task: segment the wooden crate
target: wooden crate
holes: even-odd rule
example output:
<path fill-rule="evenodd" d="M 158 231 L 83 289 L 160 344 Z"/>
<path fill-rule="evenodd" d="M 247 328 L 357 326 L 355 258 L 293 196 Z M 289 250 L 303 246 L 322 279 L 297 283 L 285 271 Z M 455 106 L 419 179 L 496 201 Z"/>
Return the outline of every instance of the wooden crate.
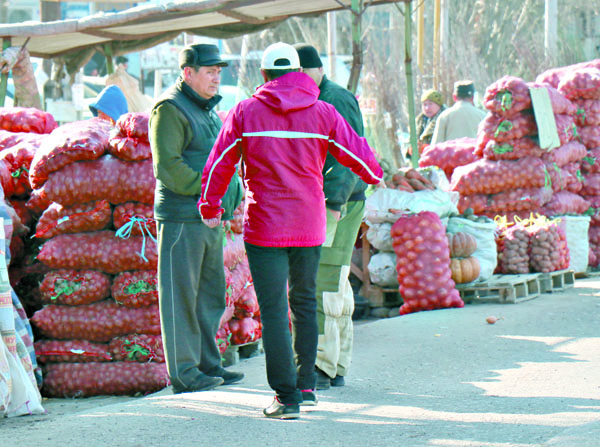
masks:
<path fill-rule="evenodd" d="M 510 275 L 495 275 L 487 281 L 479 283 L 459 284 L 456 287 L 465 303 L 476 302 L 488 302 L 515 303 L 535 298 L 540 295 L 539 273 L 532 274 Z"/>
<path fill-rule="evenodd" d="M 541 273 L 539 279 L 541 293 L 549 293 L 557 291 L 561 291 L 574 286 L 575 278 L 574 272 L 569 270 L 563 270 L 559 271 L 546 273 Z"/>
<path fill-rule="evenodd" d="M 224 367 L 226 367 L 239 363 L 240 359 L 248 358 L 253 357 L 259 355 L 264 352 L 262 345 L 262 339 L 245 344 L 241 345 L 230 345 L 222 356 L 222 362 Z"/>

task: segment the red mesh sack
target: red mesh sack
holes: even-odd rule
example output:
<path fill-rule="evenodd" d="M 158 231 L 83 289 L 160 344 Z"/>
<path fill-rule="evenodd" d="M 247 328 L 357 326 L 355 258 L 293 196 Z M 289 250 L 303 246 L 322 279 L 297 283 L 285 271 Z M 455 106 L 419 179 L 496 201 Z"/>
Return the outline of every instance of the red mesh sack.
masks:
<path fill-rule="evenodd" d="M 30 321 L 48 338 L 59 339 L 81 339 L 96 342 L 107 342 L 113 338 L 134 333 L 157 335 L 161 334 L 159 310 L 158 305 L 139 308 L 129 308 L 108 300 L 79 306 L 48 305 L 34 314 Z"/>
<path fill-rule="evenodd" d="M 468 208 L 472 208 L 475 214 L 481 214 L 485 212 L 495 214 L 511 211 L 525 211 L 534 210 L 539 208 L 550 200 L 552 196 L 552 190 L 549 188 L 542 187 L 540 188 L 519 188 L 489 195 L 483 194 L 477 194 L 460 196 L 459 202 L 457 206 L 460 213 L 462 213 Z"/>
<path fill-rule="evenodd" d="M 590 244 L 589 251 L 588 261 L 588 265 L 591 267 L 597 267 L 600 263 L 600 257 L 596 256 L 596 252 L 599 252 L 599 247 Z"/>
<path fill-rule="evenodd" d="M 489 113 L 479 125 L 478 129 L 478 133 L 484 133 L 490 139 L 500 142 L 512 140 L 528 136 L 537 135 L 537 125 L 533 114 L 526 112 L 519 112 L 507 119 L 500 115 Z"/>
<path fill-rule="evenodd" d="M 565 233 L 563 229 L 556 223 L 542 221 L 542 223 L 537 223 L 529 227 L 530 237 L 529 255 L 530 259 L 530 266 L 532 271 L 546 273 L 561 270 L 568 268 L 570 260 Z"/>
<path fill-rule="evenodd" d="M 18 132 L 17 133 L 4 130 L 0 129 L 0 150 L 4 150 L 17 145 L 26 145 L 37 149 L 45 137 L 45 134 Z"/>
<path fill-rule="evenodd" d="M 261 336 L 261 326 L 260 322 L 253 318 L 249 317 L 239 320 L 234 318 L 230 320 L 228 324 L 231 332 L 231 344 L 236 345 L 241 345 L 258 340 Z"/>
<path fill-rule="evenodd" d="M 2 192 L 5 197 L 13 197 L 15 192 L 15 184 L 11 174 L 10 169 L 7 163 L 3 161 L 0 161 L 0 185 L 2 188 Z"/>
<path fill-rule="evenodd" d="M 587 174 L 590 173 L 600 173 L 600 147 L 598 148 L 592 149 L 587 152 L 586 156 L 582 159 L 581 168 L 582 171 Z"/>
<path fill-rule="evenodd" d="M 118 303 L 128 307 L 141 307 L 148 306 L 152 304 L 158 303 L 157 278 L 157 273 L 153 270 L 134 271 L 124 272 L 114 278 L 111 290 L 113 299 Z"/>
<path fill-rule="evenodd" d="M 243 240 L 241 236 L 233 234 L 225 234 L 225 245 L 223 249 L 224 266 L 229 269 L 232 269 L 240 262 L 245 258 L 245 248 Z"/>
<path fill-rule="evenodd" d="M 562 167 L 562 171 L 566 174 L 566 185 L 565 190 L 566 190 L 572 193 L 579 193 L 583 186 L 583 182 L 584 178 L 581 172 L 581 168 L 582 162 L 573 162 L 567 164 Z"/>
<path fill-rule="evenodd" d="M 44 243 L 38 255 L 37 259 L 51 268 L 58 269 L 75 269 L 79 270 L 88 269 L 98 270 L 110 274 L 117 274 L 129 270 L 155 270 L 157 266 L 157 253 L 156 244 L 153 240 L 139 236 L 133 236 L 127 239 L 116 237 L 114 232 L 106 230 L 97 232 L 60 235 L 49 240 Z"/>
<path fill-rule="evenodd" d="M 49 175 L 48 179 L 42 188 L 44 194 L 49 200 L 66 205 L 70 205 L 104 199 L 113 204 L 117 204 L 134 201 L 150 204 L 154 203 L 155 178 L 153 173 L 152 160 L 134 161 L 136 162 L 125 161 L 109 155 L 105 155 L 96 160 L 73 163 L 56 172 Z"/>
<path fill-rule="evenodd" d="M 257 300 L 256 294 L 253 283 L 251 281 L 246 284 L 241 292 L 237 298 L 235 302 L 235 307 L 234 318 L 241 319 L 247 317 L 252 317 L 260 314 L 259 307 Z"/>
<path fill-rule="evenodd" d="M 229 327 L 227 323 L 223 324 L 225 325 L 220 326 L 215 337 L 217 345 L 221 354 L 225 353 L 230 344 L 231 333 Z"/>
<path fill-rule="evenodd" d="M 91 270 L 70 270 L 62 269 L 49 272 L 44 277 L 39 287 L 42 302 L 47 303 L 70 305 L 79 305 L 88 304 L 102 300 L 110 296 L 111 280 L 107 275 L 97 271 Z"/>
<path fill-rule="evenodd" d="M 95 160 L 104 154 L 108 146 L 109 133 L 112 126 L 108 121 L 97 118 L 88 120 L 72 122 L 59 127 L 43 140 L 31 164 L 30 175 L 31 184 L 33 188 L 40 188 L 46 181 L 50 173 L 58 171 L 67 165 L 79 160 Z"/>
<path fill-rule="evenodd" d="M 20 219 L 22 224 L 27 227 L 30 228 L 33 221 L 33 217 L 31 212 L 26 206 L 26 199 L 10 198 L 12 199 L 7 199 L 8 202 L 12 207 Z"/>
<path fill-rule="evenodd" d="M 559 84 L 561 79 L 568 73 L 575 70 L 592 67 L 600 69 L 600 59 L 597 59 L 589 61 L 583 62 L 561 67 L 553 68 L 545 71 L 537 76 L 536 82 L 547 83 L 551 85 L 555 88 L 557 88 Z"/>
<path fill-rule="evenodd" d="M 126 336 L 116 337 L 109 342 L 109 351 L 115 361 L 123 361 L 145 363 L 150 362 L 165 363 L 165 358 L 161 335 L 135 334 L 131 334 Z"/>
<path fill-rule="evenodd" d="M 590 227 L 595 226 L 600 227 L 600 196 L 583 196 L 584 199 L 589 203 L 592 210 L 590 225 Z"/>
<path fill-rule="evenodd" d="M 600 69 L 591 67 L 569 71 L 563 75 L 557 87 L 558 91 L 563 94 L 566 98 L 571 99 L 579 98 L 584 99 L 600 99 Z"/>
<path fill-rule="evenodd" d="M 500 228 L 496 235 L 497 253 L 497 257 L 498 261 L 495 273 L 514 274 L 522 274 L 529 273 L 529 257 L 528 253 L 529 243 L 529 232 L 522 224 L 518 223 L 509 227 Z"/>
<path fill-rule="evenodd" d="M 99 343 L 94 343 L 83 340 L 41 340 L 34 343 L 35 352 L 37 361 L 44 364 L 51 363 L 78 363 L 101 362 L 109 362 L 113 360 L 108 350 L 108 345 Z"/>
<path fill-rule="evenodd" d="M 21 132 L 41 134 L 48 134 L 58 127 L 56 122 L 51 114 L 40 110 L 36 108 L 14 107 L 2 107 L 0 110 L 0 128 L 12 132 Z"/>
<path fill-rule="evenodd" d="M 30 195 L 29 199 L 26 203 L 26 207 L 35 215 L 40 215 L 51 205 L 52 201 L 48 199 L 43 190 L 33 190 Z"/>
<path fill-rule="evenodd" d="M 589 150 L 594 149 L 600 147 L 600 126 L 585 126 L 577 128 L 577 136 L 580 142 Z"/>
<path fill-rule="evenodd" d="M 555 121 L 559 138 L 560 144 L 563 145 L 575 138 L 577 131 L 574 121 L 574 117 L 570 115 L 560 115 L 555 115 Z"/>
<path fill-rule="evenodd" d="M 231 281 L 230 288 L 231 292 L 231 296 L 234 302 L 236 302 L 241 293 L 251 280 L 250 268 L 249 267 L 248 259 L 245 257 L 242 261 L 237 264 L 232 271 Z"/>
<path fill-rule="evenodd" d="M 18 144 L 0 152 L 0 158 L 6 165 L 11 175 L 12 182 L 12 186 L 8 186 L 3 183 L 2 185 L 5 191 L 13 189 L 12 196 L 27 196 L 32 190 L 29 180 L 29 170 L 36 148 L 30 145 L 24 144 Z M 5 197 L 8 197 L 5 192 Z"/>
<path fill-rule="evenodd" d="M 88 397 L 102 395 L 135 395 L 139 393 L 147 394 L 159 391 L 170 384 L 165 364 L 161 363 L 154 363 L 146 364 L 127 362 L 114 362 L 110 363 L 60 363 L 48 365 L 43 384 L 42 392 L 43 396 L 60 398 L 73 397 Z"/>
<path fill-rule="evenodd" d="M 127 227 L 122 231 L 128 232 L 132 235 L 150 234 L 155 237 L 157 236 L 156 222 L 154 218 L 154 205 L 136 202 L 126 202 L 115 207 L 113 213 L 113 220 L 115 229 L 119 230 L 124 227 Z"/>
<path fill-rule="evenodd" d="M 590 226 L 589 228 L 588 235 L 588 239 L 590 243 L 598 247 L 600 247 L 600 227 L 598 226 Z M 598 254 L 598 251 L 595 252 Z"/>
<path fill-rule="evenodd" d="M 584 99 L 573 99 L 572 101 L 577 109 L 575 116 L 575 124 L 580 127 L 587 126 L 596 126 L 600 125 L 600 100 Z"/>
<path fill-rule="evenodd" d="M 542 214 L 549 217 L 554 216 L 568 214 L 584 214 L 590 209 L 590 203 L 582 197 L 577 194 L 567 191 L 561 191 L 553 194 L 551 200 L 542 207 Z"/>
<path fill-rule="evenodd" d="M 584 177 L 583 186 L 580 193 L 585 196 L 596 196 L 600 195 L 600 173 L 596 174 L 597 173 L 592 173 L 588 174 L 584 174 L 583 177 Z"/>
<path fill-rule="evenodd" d="M 567 186 L 569 174 L 562 169 L 555 163 L 545 163 L 546 175 L 546 181 L 547 185 L 552 191 L 557 192 L 564 190 Z"/>
<path fill-rule="evenodd" d="M 419 159 L 419 167 L 436 166 L 440 167 L 449 179 L 457 166 L 463 166 L 482 158 L 474 154 L 476 140 L 472 138 L 461 138 L 459 139 L 451 140 L 436 144 L 428 145 L 423 152 Z"/>
<path fill-rule="evenodd" d="M 426 211 L 413 215 L 401 216 L 392 227 L 391 232 L 394 250 L 397 257 L 396 269 L 398 274 L 399 289 L 404 301 L 400 309 L 401 315 L 419 311 L 453 307 L 464 307 L 463 303 L 451 277 L 450 264 L 450 251 L 444 225 L 437 214 L 433 212 Z"/>
<path fill-rule="evenodd" d="M 230 231 L 236 234 L 243 234 L 244 208 L 244 200 L 240 204 L 234 211 L 233 218 L 227 223 Z"/>
<path fill-rule="evenodd" d="M 40 218 L 36 227 L 35 237 L 45 239 L 49 239 L 62 234 L 66 234 L 97 231 L 105 229 L 110 225 L 112 213 L 108 200 L 100 200 L 91 202 L 69 206 L 64 206 L 60 204 L 56 203 L 51 204 L 43 213 Z"/>
<path fill-rule="evenodd" d="M 527 137 L 501 142 L 493 140 L 488 140 L 483 150 L 483 157 L 490 160 L 513 160 L 528 157 L 541 157 L 546 151 L 540 148 L 536 141 L 534 139 Z"/>
<path fill-rule="evenodd" d="M 544 164 L 539 158 L 527 157 L 516 160 L 503 160 L 495 161 L 482 159 L 468 165 L 455 168 L 451 180 L 450 189 L 458 192 L 462 195 L 477 194 L 475 193 L 493 194 L 516 188 L 532 188 L 546 186 L 546 172 Z"/>
<path fill-rule="evenodd" d="M 152 157 L 148 134 L 148 127 L 149 115 L 146 113 L 127 113 L 120 117 L 110 135 L 108 151 L 113 155 L 122 159 L 131 161 L 148 159 Z"/>
<path fill-rule="evenodd" d="M 574 140 L 548 151 L 544 151 L 542 158 L 546 163 L 554 163 L 561 167 L 566 165 L 566 164 L 582 160 L 587 154 L 586 148 L 580 143 Z"/>

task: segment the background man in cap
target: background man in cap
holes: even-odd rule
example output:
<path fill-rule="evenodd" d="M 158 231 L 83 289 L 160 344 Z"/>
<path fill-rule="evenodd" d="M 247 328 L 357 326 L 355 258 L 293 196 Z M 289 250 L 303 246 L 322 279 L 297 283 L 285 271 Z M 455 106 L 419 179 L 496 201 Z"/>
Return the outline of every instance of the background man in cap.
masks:
<path fill-rule="evenodd" d="M 121 115 L 128 113 L 128 104 L 125 95 L 119 87 L 115 85 L 109 85 L 101 91 L 93 102 L 89 104 L 89 108 L 93 116 L 97 117 L 110 122 L 114 125 Z"/>
<path fill-rule="evenodd" d="M 299 417 L 299 404 L 316 405 L 314 389 L 316 384 L 315 362 L 318 338 L 315 291 L 321 244 L 325 241 L 326 219 L 322 171 L 328 151 L 370 184 L 381 183 L 383 172 L 365 139 L 358 136 L 332 105 L 318 100 L 319 90 L 309 75 L 298 72 L 300 67 L 297 51 L 290 45 L 279 42 L 268 47 L 263 53 L 261 71 L 265 83 L 255 91 L 252 97 L 237 104 L 228 115 L 203 172 L 201 198 L 199 205 L 203 220 L 210 226 L 217 225 L 223 212 L 221 199 L 239 160 L 243 157 L 246 192 L 244 223 L 244 243 L 260 308 L 268 383 L 277 394 L 272 404 L 262 412 L 267 418 L 294 419 Z M 288 315 L 288 298 L 292 316 L 293 340 L 290 335 Z"/>
<path fill-rule="evenodd" d="M 418 143 L 420 152 L 422 152 L 423 148 L 431 142 L 435 127 L 436 121 L 439 116 L 446 108 L 442 94 L 438 90 L 430 89 L 423 93 L 421 100 L 422 113 L 419 114 L 416 119 L 416 123 Z"/>
<path fill-rule="evenodd" d="M 472 81 L 465 80 L 463 81 L 457 81 L 454 86 L 453 98 L 455 102 L 453 106 L 441 113 L 437 120 L 433 136 L 431 142 L 433 144 L 464 137 L 476 138 L 477 130 L 479 124 L 486 115 L 484 111 L 474 106 L 473 100 L 475 89 Z"/>
<path fill-rule="evenodd" d="M 180 75 L 177 81 L 154 105 L 149 120 L 149 133 L 156 185 L 154 210 L 158 233 L 158 285 L 162 335 L 168 372 L 175 393 L 213 389 L 217 385 L 238 382 L 244 374 L 227 371 L 221 366 L 221 356 L 215 340 L 220 319 L 225 309 L 225 283 L 223 259 L 223 226 L 210 228 L 203 224 L 196 208 L 202 185 L 202 171 L 222 124 L 213 109 L 221 98 L 217 93 L 219 88 L 221 67 L 228 64 L 221 59 L 216 45 L 196 44 L 183 49 L 179 55 Z M 238 176 L 233 176 L 222 203 L 224 210 L 223 220 L 231 219 L 234 211 L 241 201 L 242 190 Z"/>
<path fill-rule="evenodd" d="M 352 316 L 354 309 L 354 294 L 348 279 L 352 252 L 365 208 L 365 192 L 367 185 L 348 169 L 335 160 L 331 154 L 327 154 L 323 175 L 327 214 L 327 237 L 322 247 L 318 273 L 316 294 L 319 335 L 316 364 L 317 370 L 317 383 L 315 387 L 319 390 L 328 389 L 332 386 L 343 386 L 351 363 L 353 339 L 353 329 Z M 329 80 L 324 72 L 322 61 L 315 47 L 305 43 L 293 45 L 298 53 L 302 70 L 314 80 L 320 91 L 318 99 L 332 104 L 359 136 L 364 136 L 363 120 L 356 97 L 348 90 Z"/>

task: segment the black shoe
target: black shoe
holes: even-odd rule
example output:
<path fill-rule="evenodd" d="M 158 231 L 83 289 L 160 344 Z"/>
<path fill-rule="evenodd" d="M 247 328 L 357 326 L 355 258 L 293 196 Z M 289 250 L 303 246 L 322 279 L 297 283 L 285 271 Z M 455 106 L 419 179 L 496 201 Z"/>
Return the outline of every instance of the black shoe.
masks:
<path fill-rule="evenodd" d="M 190 387 L 180 388 L 172 385 L 173 393 L 178 394 L 191 392 L 204 391 L 210 390 L 215 388 L 224 383 L 223 378 L 217 377 L 213 377 L 202 374 Z"/>
<path fill-rule="evenodd" d="M 239 382 L 244 378 L 244 374 L 240 372 L 236 372 L 228 371 L 225 368 L 219 367 L 205 374 L 209 376 L 220 378 L 224 379 L 222 385 L 227 385 Z"/>
<path fill-rule="evenodd" d="M 330 377 L 325 373 L 317 367 L 315 367 L 315 368 L 317 375 L 316 390 L 325 390 L 330 389 L 331 381 Z"/>
<path fill-rule="evenodd" d="M 263 414 L 268 418 L 287 419 L 296 419 L 300 417 L 300 411 L 299 404 L 287 404 L 281 403 L 276 396 L 273 402 L 268 408 L 263 410 Z"/>
<path fill-rule="evenodd" d="M 302 402 L 298 405 L 303 406 L 316 406 L 318 402 L 318 398 L 314 390 L 302 390 Z"/>
<path fill-rule="evenodd" d="M 330 380 L 330 382 L 331 386 L 338 387 L 344 386 L 345 385 L 345 381 L 344 376 L 336 375 L 336 377 Z"/>

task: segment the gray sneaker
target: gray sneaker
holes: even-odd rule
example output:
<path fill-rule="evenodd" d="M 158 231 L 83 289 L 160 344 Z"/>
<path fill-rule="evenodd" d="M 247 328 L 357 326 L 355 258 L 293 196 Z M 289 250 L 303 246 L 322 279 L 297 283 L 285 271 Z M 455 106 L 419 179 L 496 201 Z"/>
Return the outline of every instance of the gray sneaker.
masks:
<path fill-rule="evenodd" d="M 319 368 L 315 367 L 315 368 L 317 375 L 316 390 L 326 390 L 330 389 L 331 384 L 331 380 L 329 376 L 321 370 Z"/>
<path fill-rule="evenodd" d="M 287 404 L 281 403 L 276 396 L 273 402 L 268 408 L 263 410 L 263 414 L 268 418 L 285 419 L 298 419 L 300 416 L 300 411 L 299 404 Z"/>
<path fill-rule="evenodd" d="M 316 406 L 318 402 L 318 398 L 314 390 L 302 390 L 302 402 L 298 405 L 303 406 Z"/>

